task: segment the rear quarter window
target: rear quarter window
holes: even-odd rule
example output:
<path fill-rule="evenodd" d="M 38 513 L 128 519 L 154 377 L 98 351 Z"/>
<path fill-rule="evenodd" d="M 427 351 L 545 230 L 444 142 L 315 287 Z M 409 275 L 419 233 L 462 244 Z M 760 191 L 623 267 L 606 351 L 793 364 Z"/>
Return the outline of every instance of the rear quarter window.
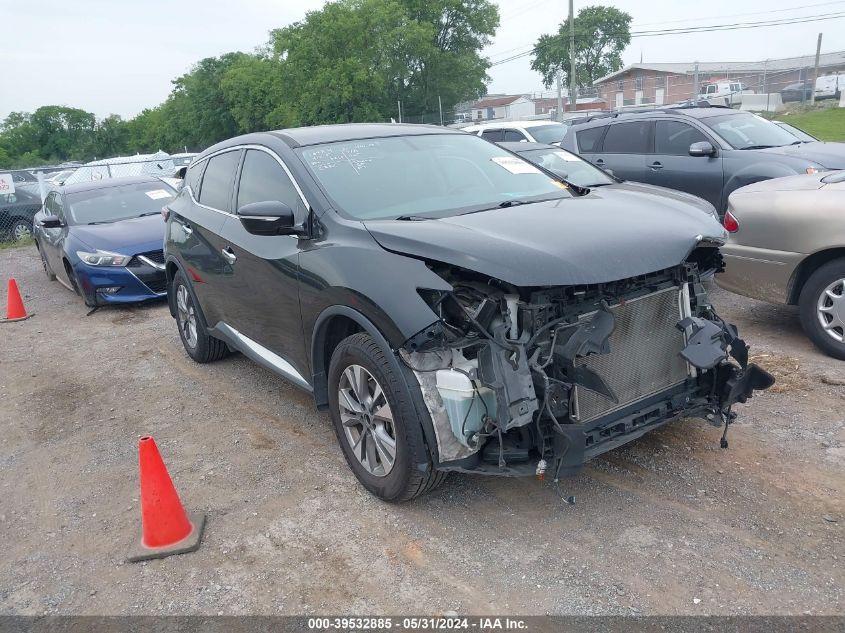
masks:
<path fill-rule="evenodd" d="M 608 126 L 604 125 L 585 129 L 576 132 L 576 139 L 579 150 L 579 152 L 584 153 L 596 152 L 599 148 L 601 140 Z"/>

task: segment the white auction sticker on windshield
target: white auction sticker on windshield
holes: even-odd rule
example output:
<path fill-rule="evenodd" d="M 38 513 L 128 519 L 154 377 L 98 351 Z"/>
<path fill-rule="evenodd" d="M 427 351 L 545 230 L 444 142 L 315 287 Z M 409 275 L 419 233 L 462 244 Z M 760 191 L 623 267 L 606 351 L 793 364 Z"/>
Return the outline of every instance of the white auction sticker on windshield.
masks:
<path fill-rule="evenodd" d="M 555 151 L 554 154 L 564 160 L 570 162 L 577 162 L 581 160 L 580 158 L 568 152 L 562 151 Z"/>
<path fill-rule="evenodd" d="M 160 190 L 154 190 L 145 192 L 148 197 L 154 200 L 159 199 L 172 197 L 172 194 L 164 190 L 158 189 Z"/>
<path fill-rule="evenodd" d="M 519 158 L 510 156 L 492 157 L 492 161 L 514 174 L 541 174 L 540 170 L 533 165 Z"/>

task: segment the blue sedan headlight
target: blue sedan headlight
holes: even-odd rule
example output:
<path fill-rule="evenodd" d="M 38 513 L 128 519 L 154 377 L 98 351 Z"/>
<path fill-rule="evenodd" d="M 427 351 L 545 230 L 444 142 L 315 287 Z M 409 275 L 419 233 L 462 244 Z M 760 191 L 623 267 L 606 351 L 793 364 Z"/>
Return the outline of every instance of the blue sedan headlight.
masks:
<path fill-rule="evenodd" d="M 93 252 L 77 251 L 76 254 L 86 264 L 94 266 L 126 266 L 133 257 L 101 250 L 97 250 Z"/>

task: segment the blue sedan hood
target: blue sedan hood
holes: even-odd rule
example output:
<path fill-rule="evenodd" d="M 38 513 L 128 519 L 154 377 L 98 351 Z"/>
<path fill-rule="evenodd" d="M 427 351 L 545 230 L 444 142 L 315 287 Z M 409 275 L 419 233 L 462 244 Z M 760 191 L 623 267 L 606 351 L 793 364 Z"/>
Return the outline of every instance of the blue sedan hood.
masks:
<path fill-rule="evenodd" d="M 70 233 L 78 240 L 92 249 L 106 250 L 126 255 L 132 255 L 157 250 L 162 250 L 164 240 L 165 224 L 160 214 L 125 220 L 111 223 L 92 225 L 77 225 L 70 227 Z"/>

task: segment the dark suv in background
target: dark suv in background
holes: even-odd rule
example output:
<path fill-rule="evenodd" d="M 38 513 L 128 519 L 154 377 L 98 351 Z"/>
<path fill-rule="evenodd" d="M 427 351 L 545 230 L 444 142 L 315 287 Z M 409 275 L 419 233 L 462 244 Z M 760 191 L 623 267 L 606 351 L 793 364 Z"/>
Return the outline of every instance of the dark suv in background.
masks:
<path fill-rule="evenodd" d="M 776 125 L 754 114 L 718 107 L 688 107 L 613 114 L 571 126 L 560 146 L 580 155 L 598 166 L 612 171 L 619 178 L 662 186 L 694 194 L 712 203 L 722 216 L 726 210 L 729 194 L 742 186 L 767 179 L 845 167 L 845 144 L 803 141 Z"/>

